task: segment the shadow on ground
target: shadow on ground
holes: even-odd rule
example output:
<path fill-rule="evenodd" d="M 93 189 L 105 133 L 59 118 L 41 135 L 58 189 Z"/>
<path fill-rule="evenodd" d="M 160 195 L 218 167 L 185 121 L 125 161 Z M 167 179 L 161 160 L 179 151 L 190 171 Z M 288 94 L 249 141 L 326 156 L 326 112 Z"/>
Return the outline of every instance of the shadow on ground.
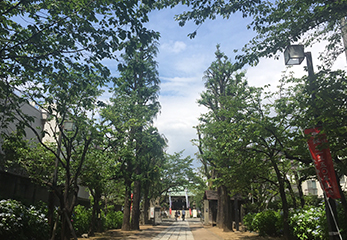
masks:
<path fill-rule="evenodd" d="M 153 238 L 157 235 L 172 224 L 172 222 L 164 222 L 161 224 L 156 226 L 150 225 L 142 225 L 140 226 L 140 230 L 134 231 L 123 231 L 120 229 L 114 229 L 101 233 L 96 233 L 95 236 L 87 238 L 78 238 L 78 240 L 112 240 L 133 239 L 144 239 L 142 240 L 151 239 Z"/>

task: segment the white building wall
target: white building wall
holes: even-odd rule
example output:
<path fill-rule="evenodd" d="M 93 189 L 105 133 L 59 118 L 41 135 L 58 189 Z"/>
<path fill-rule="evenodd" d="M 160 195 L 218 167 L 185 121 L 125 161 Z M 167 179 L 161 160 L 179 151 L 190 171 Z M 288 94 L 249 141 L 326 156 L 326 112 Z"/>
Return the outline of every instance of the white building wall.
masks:
<path fill-rule="evenodd" d="M 31 127 L 37 130 L 40 130 L 37 132 L 41 135 L 40 131 L 44 126 L 44 122 L 45 122 L 43 118 L 42 111 L 34 106 L 29 104 L 23 104 L 20 109 L 23 113 L 24 114 L 33 117 L 33 121 L 29 123 Z M 18 122 L 19 121 L 15 121 L 7 125 L 9 126 L 5 129 L 0 129 L 2 133 L 10 134 L 16 131 L 17 130 L 16 126 Z M 35 134 L 29 127 L 25 127 L 25 135 L 26 133 L 25 139 L 34 141 L 38 142 L 37 136 Z M 1 146 L 3 142 L 3 140 L 0 135 L 0 152 L 1 150 Z M 39 135 L 40 139 L 43 136 Z"/>
<path fill-rule="evenodd" d="M 323 190 L 318 180 L 314 179 L 309 179 L 311 180 L 306 180 L 306 181 L 302 183 L 302 187 L 304 195 L 316 195 L 323 198 L 324 197 Z M 345 176 L 343 176 L 340 180 L 340 184 L 342 188 L 342 190 L 347 190 L 347 177 Z"/>

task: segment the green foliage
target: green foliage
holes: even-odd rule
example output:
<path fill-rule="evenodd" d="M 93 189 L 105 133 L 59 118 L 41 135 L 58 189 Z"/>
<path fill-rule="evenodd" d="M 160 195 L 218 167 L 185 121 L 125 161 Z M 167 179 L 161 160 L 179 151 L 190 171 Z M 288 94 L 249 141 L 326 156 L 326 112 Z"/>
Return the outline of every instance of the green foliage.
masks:
<path fill-rule="evenodd" d="M 324 206 L 324 204 L 320 204 L 320 206 L 316 207 L 308 207 L 304 209 L 296 210 L 291 214 L 290 219 L 290 225 L 293 232 L 294 237 L 301 240 L 307 239 L 312 240 L 328 239 L 327 234 L 327 227 L 326 216 Z"/>
<path fill-rule="evenodd" d="M 89 231 L 90 226 L 92 217 L 92 208 L 88 208 L 81 205 L 77 205 L 74 209 L 74 212 L 72 218 L 73 226 L 76 232 L 76 234 L 80 236 L 85 233 L 88 233 Z M 101 216 L 102 229 L 116 229 L 121 228 L 123 219 L 123 213 L 120 211 L 114 211 L 114 207 L 113 206 L 109 206 L 106 213 L 102 209 L 100 218 Z"/>
<path fill-rule="evenodd" d="M 47 223 L 47 219 L 45 214 L 40 210 L 33 206 L 27 207 L 21 203 L 15 200 L 0 200 L 0 238 L 2 239 L 15 240 L 19 239 L 24 240 L 45 240 L 49 238 L 49 227 Z"/>
<path fill-rule="evenodd" d="M 253 225 L 253 221 L 255 217 L 258 214 L 254 213 L 249 213 L 245 215 L 243 219 L 243 222 L 245 226 L 246 226 L 248 231 L 253 231 L 255 230 Z"/>
<path fill-rule="evenodd" d="M 183 158 L 183 150 L 182 152 L 171 154 L 165 154 L 165 158 L 161 170 L 161 181 L 154 183 L 158 191 L 156 196 L 159 196 L 164 193 L 171 191 L 180 191 L 185 188 L 190 189 L 188 190 L 192 190 L 197 186 L 194 184 L 201 184 L 198 182 L 199 178 L 197 178 L 193 171 L 192 164 L 193 159 L 189 156 Z M 189 184 L 190 179 L 194 183 Z"/>
<path fill-rule="evenodd" d="M 80 236 L 85 233 L 88 233 L 90 225 L 91 220 L 92 210 L 91 208 L 87 208 L 81 205 L 77 205 L 74 209 L 74 214 L 73 212 L 72 220 L 73 226 L 76 232 L 76 234 Z"/>
<path fill-rule="evenodd" d="M 319 1 L 301 0 L 261 1 L 252 0 L 244 1 L 214 1 L 188 0 L 182 2 L 188 6 L 188 10 L 176 16 L 176 19 L 181 27 L 188 21 L 194 21 L 198 26 L 208 19 L 214 20 L 219 16 L 225 19 L 231 18 L 234 13 L 238 12 L 249 21 L 247 28 L 256 32 L 256 36 L 243 46 L 242 51 L 244 52 L 235 57 L 243 67 L 245 64 L 256 65 L 259 61 L 260 57 L 273 57 L 278 58 L 277 53 L 283 51 L 288 44 L 298 42 L 308 45 L 325 40 L 328 54 L 325 53 L 325 58 L 330 58 L 330 60 L 335 60 L 337 56 L 343 52 L 343 46 L 341 43 L 341 19 L 345 17 L 346 10 L 347 6 L 345 1 L 335 1 L 323 0 Z M 191 39 L 197 35 L 195 31 L 188 35 Z M 172 1 L 168 1 L 168 5 L 173 5 Z"/>
<path fill-rule="evenodd" d="M 114 211 L 114 207 L 113 206 L 109 206 L 107 212 L 105 215 L 103 214 L 105 217 L 105 221 L 104 225 L 106 229 L 116 229 L 121 228 L 123 220 L 123 213 L 120 211 Z"/>
<path fill-rule="evenodd" d="M 266 210 L 257 214 L 256 214 L 252 222 L 252 226 L 255 231 L 258 231 L 260 236 L 275 236 L 280 234 L 282 229 L 282 220 L 281 215 L 279 211 L 270 210 Z"/>
<path fill-rule="evenodd" d="M 338 224 L 342 237 L 342 239 L 347 239 L 347 225 L 346 216 L 342 205 L 338 200 L 337 203 L 337 210 L 338 220 Z"/>
<path fill-rule="evenodd" d="M 319 196 L 313 195 L 305 195 L 304 197 L 305 203 L 305 205 L 310 206 L 317 206 L 323 202 L 323 199 L 318 197 Z"/>

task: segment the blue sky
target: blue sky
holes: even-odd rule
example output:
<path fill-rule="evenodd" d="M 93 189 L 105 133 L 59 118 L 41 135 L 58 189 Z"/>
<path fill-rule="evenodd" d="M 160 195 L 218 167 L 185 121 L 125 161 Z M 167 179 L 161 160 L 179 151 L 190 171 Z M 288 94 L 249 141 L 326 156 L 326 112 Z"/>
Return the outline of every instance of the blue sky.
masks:
<path fill-rule="evenodd" d="M 203 74 L 215 59 L 214 53 L 216 50 L 216 45 L 220 44 L 221 50 L 227 54 L 230 58 L 234 57 L 233 49 L 239 49 L 249 40 L 254 36 L 254 32 L 246 30 L 246 26 L 249 20 L 241 18 L 237 13 L 228 20 L 219 19 L 212 21 L 208 21 L 198 28 L 197 35 L 193 40 L 186 36 L 197 29 L 197 26 L 192 22 L 187 23 L 185 27 L 180 27 L 177 21 L 174 21 L 174 15 L 184 11 L 186 8 L 182 6 L 178 6 L 172 9 L 166 9 L 152 12 L 147 27 L 161 33 L 159 52 L 157 59 L 158 63 L 158 68 L 161 81 L 160 102 L 162 107 L 161 112 L 155 123 L 161 133 L 165 135 L 169 142 L 168 153 L 178 152 L 185 149 L 184 155 L 194 156 L 198 149 L 192 145 L 191 140 L 196 138 L 196 132 L 194 128 L 198 123 L 198 118 L 202 112 L 207 111 L 202 107 L 198 107 L 197 100 L 204 88 Z"/>
<path fill-rule="evenodd" d="M 162 106 L 161 113 L 155 122 L 160 132 L 166 136 L 169 145 L 167 152 L 171 154 L 185 149 L 184 156 L 191 155 L 193 158 L 198 149 L 192 145 L 191 140 L 197 138 L 195 129 L 192 127 L 197 125 L 200 114 L 207 110 L 202 107 L 198 107 L 197 100 L 204 89 L 203 73 L 215 59 L 214 53 L 216 50 L 216 45 L 220 43 L 221 49 L 231 60 L 235 57 L 234 49 L 239 49 L 255 35 L 251 30 L 247 30 L 246 25 L 251 20 L 242 18 L 240 14 L 234 14 L 229 20 L 219 19 L 206 21 L 203 25 L 199 27 L 197 35 L 193 40 L 186 36 L 198 28 L 192 21 L 182 28 L 174 19 L 174 15 L 183 12 L 186 8 L 182 6 L 178 6 L 172 9 L 166 9 L 152 12 L 147 27 L 161 33 L 159 51 L 157 59 L 161 88 L 159 100 Z M 260 63 L 255 67 L 245 69 L 247 72 L 246 76 L 250 86 L 263 86 L 266 84 L 271 84 L 271 88 L 275 89 L 281 76 L 286 69 L 283 58 L 281 53 L 280 60 L 270 59 L 261 59 Z M 312 51 L 313 63 L 318 65 L 318 60 L 315 59 L 321 46 L 316 46 L 311 49 L 305 49 L 305 51 Z M 304 68 L 304 64 L 290 68 L 299 76 L 305 75 Z M 346 66 L 346 60 L 342 57 L 339 66 L 341 68 Z"/>

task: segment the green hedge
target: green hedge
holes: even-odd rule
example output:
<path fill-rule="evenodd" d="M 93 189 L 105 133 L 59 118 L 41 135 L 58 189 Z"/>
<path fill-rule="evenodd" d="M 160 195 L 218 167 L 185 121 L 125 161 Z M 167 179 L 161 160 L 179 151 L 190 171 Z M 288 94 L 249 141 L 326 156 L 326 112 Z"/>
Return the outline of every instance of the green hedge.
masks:
<path fill-rule="evenodd" d="M 260 236 L 278 236 L 282 234 L 283 228 L 282 218 L 280 213 L 278 210 L 277 212 L 273 210 L 267 210 L 256 214 L 255 213 L 251 213 L 246 215 L 243 220 L 245 225 L 249 231 L 258 231 Z"/>
<path fill-rule="evenodd" d="M 114 211 L 114 207 L 112 206 L 110 207 L 109 207 L 106 215 L 102 214 L 105 216 L 105 228 L 108 229 L 114 229 L 121 228 L 123 220 L 123 213 L 120 211 Z"/>
<path fill-rule="evenodd" d="M 88 233 L 91 220 L 92 212 L 92 208 L 87 208 L 83 206 L 79 205 L 77 205 L 74 209 L 74 213 L 72 219 L 73 221 L 73 225 L 77 235 L 81 236 L 82 234 L 87 233 Z M 101 211 L 101 215 L 102 229 L 114 229 L 121 228 L 123 219 L 123 213 L 120 211 L 114 211 L 114 207 L 113 206 L 109 206 L 107 212 Z"/>
<path fill-rule="evenodd" d="M 0 239 L 13 240 L 45 240 L 49 239 L 49 228 L 45 212 L 36 208 L 34 205 L 26 206 L 20 202 L 15 200 L 0 200 Z"/>

